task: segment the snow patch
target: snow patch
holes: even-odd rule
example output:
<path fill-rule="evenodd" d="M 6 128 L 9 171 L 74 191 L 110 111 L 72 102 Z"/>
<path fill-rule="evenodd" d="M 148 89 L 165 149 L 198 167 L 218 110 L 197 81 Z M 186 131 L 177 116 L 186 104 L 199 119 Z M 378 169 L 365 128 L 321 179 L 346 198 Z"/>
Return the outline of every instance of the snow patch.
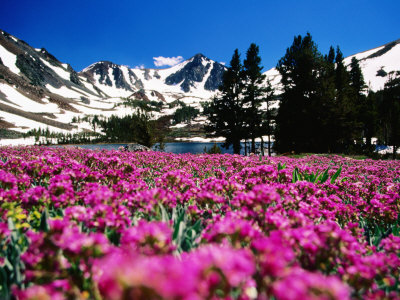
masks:
<path fill-rule="evenodd" d="M 59 67 L 54 66 L 45 60 L 46 59 L 41 59 L 42 62 L 51 69 L 59 76 L 64 79 L 68 81 L 70 80 L 70 73 L 67 71 Z"/>
<path fill-rule="evenodd" d="M 35 143 L 35 138 L 33 137 L 26 137 L 28 138 L 10 139 L 0 139 L 0 145 L 3 146 L 15 146 L 30 145 L 34 145 Z"/>
<path fill-rule="evenodd" d="M 2 46 L 0 44 L 0 57 L 4 65 L 10 69 L 10 71 L 11 71 L 16 74 L 19 74 L 20 70 L 19 69 L 16 65 L 16 55 L 8 51 Z"/>
<path fill-rule="evenodd" d="M 57 94 L 66 98 L 72 98 L 79 99 L 82 95 L 82 94 L 77 92 L 70 89 L 65 86 L 63 86 L 60 88 L 56 88 L 52 86 L 49 84 L 47 84 L 46 87 L 49 91 L 55 94 Z"/>
<path fill-rule="evenodd" d="M 58 107 L 55 103 L 43 104 L 39 103 L 28 98 L 22 94 L 12 87 L 6 84 L 0 83 L 0 89 L 7 97 L 12 103 L 7 103 L 7 105 L 26 111 L 36 113 L 58 113 L 59 111 Z"/>

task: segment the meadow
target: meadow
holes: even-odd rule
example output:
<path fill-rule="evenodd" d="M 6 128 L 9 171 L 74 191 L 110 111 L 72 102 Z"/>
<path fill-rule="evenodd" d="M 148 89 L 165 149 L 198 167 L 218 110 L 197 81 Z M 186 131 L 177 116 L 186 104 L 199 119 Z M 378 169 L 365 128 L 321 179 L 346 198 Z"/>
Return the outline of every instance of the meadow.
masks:
<path fill-rule="evenodd" d="M 96 151 L 72 148 L 20 147 L 0 147 L 0 299 L 14 299 L 220 299 L 398 299 L 400 295 L 399 281 L 400 261 L 399 213 L 400 203 L 400 163 L 396 161 L 357 160 L 338 156 L 308 156 L 300 158 L 200 154 L 196 155 L 149 152 Z"/>

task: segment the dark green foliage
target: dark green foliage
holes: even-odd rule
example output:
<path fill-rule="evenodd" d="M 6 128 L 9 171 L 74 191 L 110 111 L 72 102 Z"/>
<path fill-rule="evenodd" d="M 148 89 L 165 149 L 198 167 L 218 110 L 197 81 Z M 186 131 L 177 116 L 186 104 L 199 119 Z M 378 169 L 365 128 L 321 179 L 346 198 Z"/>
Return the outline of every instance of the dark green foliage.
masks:
<path fill-rule="evenodd" d="M 43 212 L 40 219 L 39 230 L 44 232 L 48 232 L 50 228 L 49 221 L 49 214 L 47 208 L 43 211 Z"/>
<path fill-rule="evenodd" d="M 124 100 L 123 102 L 118 104 L 117 106 L 121 106 L 128 107 L 138 108 L 143 111 L 148 112 L 154 111 L 159 112 L 161 111 L 163 105 L 163 101 L 157 101 L 159 102 L 153 100 L 151 101 L 147 101 L 139 99 L 121 98 Z"/>
<path fill-rule="evenodd" d="M 241 145 L 240 142 L 243 139 L 251 139 L 251 152 L 255 153 L 255 138 L 260 137 L 266 134 L 269 136 L 272 134 L 272 115 L 270 109 L 270 102 L 274 100 L 274 92 L 269 82 L 265 88 L 264 83 L 265 77 L 262 73 L 261 59 L 258 54 L 259 50 L 257 45 L 251 44 L 246 54 L 246 58 L 242 66 L 238 49 L 235 50 L 231 60 L 230 65 L 223 74 L 223 82 L 219 89 L 221 93 L 213 98 L 211 103 L 204 105 L 204 114 L 208 120 L 208 124 L 204 127 L 209 136 L 221 136 L 225 137 L 224 147 L 228 148 L 232 144 L 234 154 L 240 154 Z M 267 111 L 262 111 L 261 107 L 263 103 L 267 104 Z"/>
<path fill-rule="evenodd" d="M 200 112 L 199 110 L 193 107 L 184 105 L 183 107 L 177 109 L 174 114 L 173 117 L 174 124 L 184 122 L 188 123 L 197 117 Z"/>
<path fill-rule="evenodd" d="M 285 56 L 280 59 L 278 63 L 277 68 L 282 76 L 282 83 L 284 88 L 277 117 L 277 126 L 275 148 L 278 152 L 287 152 L 291 151 L 302 152 L 316 151 L 315 146 L 319 146 L 315 133 L 318 128 L 321 128 L 321 121 L 319 117 L 315 112 L 317 110 L 321 111 L 319 100 L 321 99 L 320 82 L 322 71 L 323 58 L 319 51 L 309 32 L 304 38 L 300 35 L 294 38 L 292 46 L 287 49 Z"/>
<path fill-rule="evenodd" d="M 92 118 L 91 123 L 92 127 L 94 132 L 96 132 L 96 128 L 97 126 L 100 122 L 100 120 L 98 116 L 96 115 Z"/>
<path fill-rule="evenodd" d="M 122 143 L 131 142 L 135 142 L 145 146 L 150 147 L 159 142 L 159 148 L 163 148 L 165 136 L 168 132 L 168 126 L 170 123 L 170 116 L 165 116 L 155 120 L 150 120 L 150 116 L 144 112 L 139 113 L 125 116 L 121 118 L 113 115 L 109 118 L 105 118 L 97 115 L 91 116 L 86 115 L 82 118 L 78 117 L 74 117 L 72 122 L 79 123 L 83 121 L 91 124 L 93 131 L 86 131 L 72 134 L 67 132 L 67 134 L 56 132 L 52 132 L 48 129 L 34 129 L 29 131 L 25 136 L 34 136 L 37 144 L 83 144 L 105 142 L 109 142 L 113 143 L 118 142 Z"/>
<path fill-rule="evenodd" d="M 10 129 L 0 128 L 0 138 L 8 139 L 11 138 L 22 138 L 24 136 L 23 133 L 13 130 Z"/>
<path fill-rule="evenodd" d="M 278 63 L 277 68 L 282 76 L 283 91 L 276 121 L 275 149 L 279 152 L 303 152 L 353 153 L 368 152 L 372 150 L 371 140 L 376 131 L 376 108 L 372 97 L 367 97 L 367 90 L 361 69 L 357 60 L 353 58 L 348 70 L 344 64 L 343 56 L 338 46 L 336 51 L 331 47 L 328 54 L 323 56 L 318 50 L 317 46 L 309 33 L 305 37 L 299 36 L 295 37 L 292 45 Z"/>
<path fill-rule="evenodd" d="M 243 88 L 242 77 L 242 65 L 240 61 L 240 55 L 238 49 L 236 49 L 232 57 L 229 68 L 223 73 L 223 82 L 219 89 L 221 93 L 220 96 L 214 97 L 211 103 L 207 103 L 204 108 L 204 114 L 208 120 L 208 124 L 204 127 L 209 136 L 222 136 L 226 138 L 224 146 L 227 148 L 232 144 L 235 155 L 240 153 L 240 141 L 243 134 L 243 128 L 244 124 L 242 103 L 241 97 Z"/>
<path fill-rule="evenodd" d="M 245 137 L 251 138 L 251 152 L 255 154 L 255 138 L 263 135 L 264 131 L 263 124 L 263 114 L 260 108 L 265 99 L 264 99 L 267 89 L 262 85 L 266 77 L 262 73 L 261 59 L 259 55 L 259 48 L 256 44 L 252 43 L 247 51 L 243 66 L 243 79 L 244 83 L 243 90 L 243 103 L 245 118 L 245 123 L 247 128 Z M 271 86 L 268 87 L 271 91 Z"/>
<path fill-rule="evenodd" d="M 266 105 L 266 111 L 262 111 L 261 135 L 266 134 L 268 138 L 267 143 L 268 141 L 268 156 L 271 156 L 271 136 L 272 136 L 274 132 L 273 121 L 276 115 L 276 112 L 271 109 L 271 102 L 276 101 L 276 98 L 274 94 L 274 90 L 269 80 L 268 79 L 266 87 L 264 90 L 265 96 L 264 101 Z M 263 139 L 260 147 L 263 148 L 264 143 Z M 262 155 L 264 155 L 263 150 L 264 149 L 260 149 L 262 150 Z"/>
<path fill-rule="evenodd" d="M 109 142 L 131 142 L 133 141 L 145 146 L 150 147 L 156 142 L 154 138 L 154 122 L 150 120 L 149 116 L 147 114 L 138 112 L 140 113 L 136 114 L 128 115 L 121 118 L 114 115 L 106 120 L 100 121 L 100 126 L 106 137 Z"/>
<path fill-rule="evenodd" d="M 4 258 L 4 262 L 0 266 L 0 299 L 13 299 L 11 292 L 12 287 L 15 286 L 21 288 L 25 287 L 24 279 L 24 265 L 21 259 L 21 255 L 26 249 L 28 245 L 28 240 L 19 228 L 18 230 L 11 217 L 8 220 L 8 228 L 11 232 L 10 239 L 7 243 L 6 239 L 0 241 L 0 257 Z"/>
<path fill-rule="evenodd" d="M 204 152 L 210 154 L 221 154 L 222 152 L 219 146 L 215 143 L 214 143 L 212 147 L 210 149 L 204 148 Z"/>
<path fill-rule="evenodd" d="M 181 106 L 183 107 L 187 105 L 182 101 L 178 100 L 175 100 L 175 101 L 168 103 L 168 107 L 171 108 L 178 107 L 176 106 Z"/>
<path fill-rule="evenodd" d="M 104 139 L 100 134 L 92 132 L 86 132 L 72 133 L 74 134 L 68 133 L 52 132 L 47 129 L 38 128 L 40 129 L 33 129 L 28 131 L 24 136 L 25 137 L 33 136 L 37 145 L 45 144 L 49 145 L 55 142 L 58 144 L 77 144 L 97 142 L 104 141 Z M 74 121 L 77 121 L 76 117 Z"/>
<path fill-rule="evenodd" d="M 187 211 L 187 207 L 179 204 L 171 210 L 167 211 L 167 210 L 163 205 L 159 203 L 155 219 L 168 223 L 172 221 L 173 227 L 173 242 L 176 246 L 176 253 L 188 252 L 195 248 L 197 248 L 200 236 L 204 228 L 204 226 L 200 220 L 194 220 L 191 216 Z"/>
<path fill-rule="evenodd" d="M 317 170 L 315 173 L 311 172 L 312 173 L 304 172 L 300 172 L 298 168 L 296 167 L 293 172 L 292 179 L 292 183 L 294 183 L 298 181 L 306 181 L 314 183 L 320 183 L 322 184 L 328 181 L 329 177 L 329 173 L 330 167 L 329 167 L 323 171 L 325 172 L 319 173 Z M 339 176 L 340 176 L 342 169 L 341 165 L 338 170 L 332 175 L 330 182 L 333 185 Z M 278 171 L 282 169 L 284 169 L 285 168 L 279 165 L 278 166 Z M 341 180 L 344 181 L 344 179 Z"/>
<path fill-rule="evenodd" d="M 400 72 L 389 74 L 389 80 L 385 84 L 384 90 L 377 92 L 376 97 L 377 102 L 379 117 L 378 116 L 379 132 L 380 140 L 387 145 L 393 146 L 393 159 L 397 158 L 395 154 L 400 144 Z"/>
<path fill-rule="evenodd" d="M 353 93 L 357 95 L 361 95 L 366 89 L 366 85 L 363 76 L 358 60 L 354 57 L 351 60 L 349 76 L 350 74 L 350 85 L 353 89 Z"/>

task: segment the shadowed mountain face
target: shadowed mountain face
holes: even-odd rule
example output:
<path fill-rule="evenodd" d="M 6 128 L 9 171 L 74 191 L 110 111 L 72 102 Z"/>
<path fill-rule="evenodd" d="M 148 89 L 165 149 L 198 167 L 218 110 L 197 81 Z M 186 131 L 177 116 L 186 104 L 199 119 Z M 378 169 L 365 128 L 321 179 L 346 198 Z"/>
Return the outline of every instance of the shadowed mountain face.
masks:
<path fill-rule="evenodd" d="M 108 61 L 104 61 L 95 64 L 90 70 L 82 73 L 92 78 L 96 75 L 98 76 L 98 83 L 105 85 L 112 87 L 114 82 L 116 88 L 132 91 L 131 86 L 127 83 L 119 66 Z"/>
<path fill-rule="evenodd" d="M 180 86 L 184 92 L 189 92 L 191 87 L 195 87 L 195 82 L 199 83 L 205 81 L 204 89 L 212 91 L 217 90 L 219 86 L 222 82 L 222 75 L 225 69 L 223 65 L 212 61 L 203 55 L 201 54 L 197 54 L 191 58 L 185 66 L 176 72 L 170 75 L 164 80 L 167 85 L 173 85 L 180 84 Z M 209 70 L 211 72 L 208 74 Z"/>

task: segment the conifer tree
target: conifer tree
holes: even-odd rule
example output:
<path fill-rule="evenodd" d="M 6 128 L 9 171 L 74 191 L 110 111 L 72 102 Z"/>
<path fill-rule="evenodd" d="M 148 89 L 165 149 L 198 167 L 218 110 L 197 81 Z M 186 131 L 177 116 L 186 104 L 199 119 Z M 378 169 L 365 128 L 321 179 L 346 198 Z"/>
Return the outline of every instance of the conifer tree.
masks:
<path fill-rule="evenodd" d="M 261 73 L 263 68 L 261 65 L 261 58 L 259 55 L 259 48 L 256 44 L 252 43 L 247 51 L 243 65 L 244 69 L 243 74 L 244 83 L 243 96 L 243 105 L 245 108 L 245 121 L 248 132 L 248 136 L 251 140 L 251 152 L 255 154 L 255 138 L 263 136 L 263 114 L 260 108 L 265 99 L 266 88 L 263 85 L 266 76 Z"/>
<path fill-rule="evenodd" d="M 274 94 L 274 90 L 269 80 L 267 80 L 267 82 L 265 90 L 265 96 L 264 101 L 266 105 L 266 109 L 263 113 L 264 116 L 263 119 L 262 127 L 264 128 L 263 131 L 267 135 L 268 147 L 268 156 L 271 156 L 271 137 L 273 134 L 273 127 L 272 120 L 273 122 L 272 107 L 271 109 L 272 102 L 276 101 L 276 98 Z M 262 146 L 263 146 L 263 140 L 261 136 Z M 262 148 L 263 151 L 263 147 Z"/>
<path fill-rule="evenodd" d="M 348 81 L 348 73 L 343 60 L 343 55 L 338 45 L 336 51 L 335 63 L 336 65 L 335 72 L 335 77 L 336 99 L 337 104 L 335 112 L 337 116 L 337 124 L 336 147 L 335 151 L 339 152 L 343 152 L 345 145 L 349 139 L 345 137 L 347 133 L 346 128 L 349 128 L 346 124 L 346 105 L 345 105 L 347 93 Z"/>
<path fill-rule="evenodd" d="M 277 65 L 277 69 L 282 76 L 281 82 L 283 86 L 283 92 L 281 96 L 276 123 L 275 144 L 275 149 L 279 152 L 285 152 L 292 151 L 303 152 L 314 151 L 314 145 L 319 142 L 315 140 L 315 130 L 317 127 L 315 111 L 311 108 L 317 101 L 320 83 L 318 77 L 321 72 L 321 66 L 322 56 L 318 50 L 311 36 L 308 32 L 305 37 L 299 36 L 295 37 L 293 43 L 287 50 L 285 55 L 279 61 Z"/>
<path fill-rule="evenodd" d="M 360 66 L 358 60 L 354 57 L 353 57 L 350 64 L 349 77 L 351 107 L 352 112 L 351 117 L 354 121 L 352 131 L 353 129 L 353 138 L 357 143 L 359 147 L 362 143 L 362 139 L 364 136 L 364 132 L 366 120 L 366 115 L 365 115 L 367 107 L 366 102 L 367 99 L 366 94 L 366 86 Z"/>
<path fill-rule="evenodd" d="M 317 95 L 313 98 L 314 102 L 311 108 L 313 112 L 315 125 L 314 136 L 315 139 L 313 147 L 314 151 L 319 152 L 333 152 L 335 148 L 335 144 L 337 131 L 337 115 L 335 112 L 337 103 L 335 97 L 336 93 L 335 82 L 335 51 L 333 47 L 330 47 L 328 54 L 322 59 L 319 73 L 317 77 L 319 84 L 317 88 Z"/>
<path fill-rule="evenodd" d="M 362 95 L 365 91 L 367 86 L 366 86 L 362 72 L 362 71 L 359 65 L 359 62 L 354 56 L 351 61 L 349 74 L 350 76 L 350 84 L 354 91 L 354 93 L 358 96 Z"/>
<path fill-rule="evenodd" d="M 242 81 L 242 74 L 243 68 L 240 59 L 240 55 L 237 48 L 232 57 L 229 68 L 223 73 L 223 82 L 219 89 L 220 93 L 211 100 L 213 101 L 204 107 L 204 113 L 208 119 L 208 124 L 204 127 L 209 136 L 222 136 L 226 138 L 224 145 L 227 149 L 231 144 L 235 154 L 240 154 L 241 144 L 240 146 L 240 141 L 243 136 L 243 122 L 242 93 L 243 86 Z"/>

